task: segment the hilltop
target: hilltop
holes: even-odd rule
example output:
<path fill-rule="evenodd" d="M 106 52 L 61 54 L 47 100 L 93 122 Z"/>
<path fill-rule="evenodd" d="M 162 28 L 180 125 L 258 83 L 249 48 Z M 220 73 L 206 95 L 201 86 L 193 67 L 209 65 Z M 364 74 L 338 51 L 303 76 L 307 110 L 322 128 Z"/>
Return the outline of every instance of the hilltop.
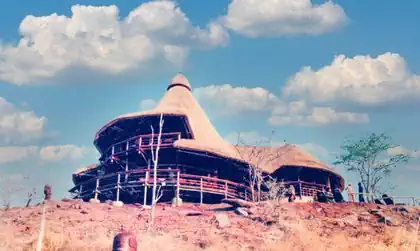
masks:
<path fill-rule="evenodd" d="M 45 250 L 111 250 L 113 236 L 123 227 L 135 231 L 140 250 L 182 250 L 186 251 L 195 250 L 362 250 L 418 250 L 420 246 L 417 245 L 420 209 L 414 208 L 368 205 L 361 205 L 353 203 L 333 204 L 307 203 L 280 203 L 268 202 L 255 204 L 252 208 L 235 210 L 229 204 L 205 205 L 185 204 L 176 208 L 163 204 L 158 205 L 155 228 L 151 231 L 146 231 L 150 212 L 139 205 L 125 205 L 120 209 L 104 203 L 98 204 L 85 203 L 77 200 L 65 200 L 59 201 L 51 201 L 47 203 L 46 217 Z M 1 218 L 0 227 L 0 250 L 34 250 L 40 223 L 42 204 L 26 208 L 11 208 L 7 211 L 0 211 Z"/>

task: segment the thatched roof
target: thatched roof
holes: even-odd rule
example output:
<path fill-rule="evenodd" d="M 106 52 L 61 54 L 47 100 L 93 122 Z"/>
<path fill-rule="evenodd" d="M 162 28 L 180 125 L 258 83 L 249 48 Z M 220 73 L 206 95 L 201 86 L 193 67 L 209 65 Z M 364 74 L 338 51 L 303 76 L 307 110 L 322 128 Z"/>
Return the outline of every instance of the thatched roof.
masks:
<path fill-rule="evenodd" d="M 78 174 L 88 170 L 96 168 L 99 165 L 97 164 L 90 164 L 84 167 L 82 167 L 75 171 L 74 174 Z"/>
<path fill-rule="evenodd" d="M 333 169 L 324 164 L 320 161 L 306 152 L 301 149 L 297 146 L 292 144 L 287 144 L 275 147 L 261 146 L 236 146 L 236 148 L 242 158 L 248 162 L 268 173 L 273 173 L 278 169 L 285 166 L 291 166 L 313 168 L 327 171 L 338 175 Z"/>
<path fill-rule="evenodd" d="M 203 110 L 194 97 L 191 92 L 191 86 L 187 78 L 183 74 L 178 74 L 173 78 L 168 87 L 166 92 L 155 108 L 149 111 L 126 114 L 118 117 L 106 124 L 97 134 L 99 133 L 117 121 L 130 118 L 137 118 L 154 115 L 158 116 L 162 113 L 165 115 L 178 115 L 186 117 L 193 137 L 193 139 L 185 139 L 177 140 L 173 145 L 178 148 L 196 150 L 213 153 L 224 157 L 242 161 L 234 146 L 226 142 L 217 132 Z"/>

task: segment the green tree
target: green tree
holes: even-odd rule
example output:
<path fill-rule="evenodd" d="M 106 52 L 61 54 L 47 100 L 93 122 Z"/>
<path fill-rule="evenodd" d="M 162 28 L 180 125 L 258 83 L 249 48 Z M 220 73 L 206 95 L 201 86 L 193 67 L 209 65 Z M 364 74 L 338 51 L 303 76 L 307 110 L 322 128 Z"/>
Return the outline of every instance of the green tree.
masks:
<path fill-rule="evenodd" d="M 356 140 L 347 140 L 341 145 L 341 149 L 345 152 L 336 158 L 334 165 L 342 165 L 350 172 L 356 172 L 359 174 L 362 184 L 365 189 L 365 193 L 377 194 L 382 180 L 390 175 L 393 169 L 400 164 L 405 164 L 410 160 L 411 156 L 408 154 L 401 151 L 395 151 L 401 146 L 391 143 L 391 138 L 383 133 L 379 134 L 372 133 L 366 137 Z"/>

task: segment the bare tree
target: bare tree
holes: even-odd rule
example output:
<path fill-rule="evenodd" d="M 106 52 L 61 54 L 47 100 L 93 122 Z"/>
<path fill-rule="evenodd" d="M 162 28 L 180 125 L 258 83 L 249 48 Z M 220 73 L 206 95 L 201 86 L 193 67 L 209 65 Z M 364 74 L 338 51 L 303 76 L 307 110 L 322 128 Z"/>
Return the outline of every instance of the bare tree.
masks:
<path fill-rule="evenodd" d="M 28 192 L 28 196 L 26 206 L 24 207 L 29 207 L 30 204 L 33 198 L 36 194 L 36 188 L 32 188 L 34 189 L 30 192 Z"/>
<path fill-rule="evenodd" d="M 268 178 L 269 182 L 273 180 L 269 175 L 263 173 L 263 166 L 270 163 L 281 156 L 278 150 L 267 151 L 267 149 L 259 146 L 263 145 L 267 146 L 271 146 L 272 142 L 272 137 L 274 134 L 273 130 L 270 136 L 267 140 L 262 140 L 258 141 L 253 145 L 246 144 L 242 137 L 238 134 L 237 144 L 235 146 L 241 158 L 249 163 L 248 166 L 248 176 L 246 179 L 250 187 L 252 193 L 252 197 L 253 201 L 260 201 L 262 198 L 262 186 L 268 184 L 265 184 Z M 243 152 L 239 149 L 242 147 L 247 149 Z M 258 195 L 255 198 L 255 188 Z"/>
<path fill-rule="evenodd" d="M 161 141 L 162 130 L 163 128 L 164 122 L 163 117 L 163 113 L 161 113 L 159 125 L 159 130 L 157 146 L 156 148 L 156 152 L 155 153 L 153 148 L 154 138 L 154 130 L 153 126 L 151 126 L 152 132 L 152 142 L 151 147 L 152 159 L 154 167 L 153 172 L 153 182 L 152 201 L 151 222 L 152 227 L 154 224 L 155 216 L 156 204 L 162 196 L 161 189 L 161 187 L 157 188 L 157 178 L 158 160 Z"/>
<path fill-rule="evenodd" d="M 267 192 L 263 194 L 263 199 L 266 200 L 270 200 L 281 201 L 284 197 L 285 199 L 287 189 L 286 188 L 284 184 L 283 180 L 279 182 L 277 179 L 273 178 L 269 175 L 266 180 L 265 179 L 264 184 L 267 188 Z"/>

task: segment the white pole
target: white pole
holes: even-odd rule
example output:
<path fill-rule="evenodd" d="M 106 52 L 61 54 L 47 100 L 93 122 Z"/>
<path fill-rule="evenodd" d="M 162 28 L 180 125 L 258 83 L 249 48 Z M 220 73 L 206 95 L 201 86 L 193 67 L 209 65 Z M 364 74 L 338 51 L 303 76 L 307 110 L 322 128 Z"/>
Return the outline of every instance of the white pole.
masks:
<path fill-rule="evenodd" d="M 177 206 L 179 205 L 180 191 L 180 172 L 178 169 L 177 174 L 177 185 L 176 198 L 176 202 Z"/>
<path fill-rule="evenodd" d="M 45 232 L 45 220 L 46 222 L 45 215 L 47 205 L 45 203 L 43 206 L 41 218 L 41 221 L 39 233 L 37 244 L 36 251 L 40 251 L 42 250 L 44 234 Z"/>
<path fill-rule="evenodd" d="M 96 182 L 95 196 L 95 200 L 97 200 L 98 196 L 99 188 L 98 190 L 99 186 L 99 179 L 97 179 Z"/>
<path fill-rule="evenodd" d="M 146 171 L 145 177 L 144 190 L 144 206 L 146 206 L 147 201 L 147 197 L 148 183 L 149 175 L 149 171 L 150 170 Z"/>
<path fill-rule="evenodd" d="M 151 218 L 152 216 L 151 225 L 154 225 L 155 211 L 156 198 L 157 180 L 157 176 L 158 160 L 160 145 L 162 130 L 164 121 L 163 120 L 163 113 L 161 113 L 159 126 L 159 130 L 157 146 L 156 151 L 153 157 L 154 157 L 153 161 L 154 166 L 153 183 L 152 202 L 152 211 Z M 152 126 L 152 141 L 154 141 L 153 128 Z M 151 146 L 153 150 L 153 143 L 155 142 L 152 142 Z"/>
<path fill-rule="evenodd" d="M 203 178 L 200 178 L 200 205 L 204 204 L 203 203 Z"/>
<path fill-rule="evenodd" d="M 126 159 L 125 174 L 125 182 L 128 182 L 128 167 L 129 169 L 128 162 L 128 156 L 129 144 L 129 140 L 127 140 L 126 149 Z"/>
<path fill-rule="evenodd" d="M 117 195 L 116 201 L 119 201 L 120 189 L 120 177 L 121 179 L 120 173 L 118 173 L 117 186 L 117 193 L 116 197 Z"/>
<path fill-rule="evenodd" d="M 114 162 L 113 157 L 115 150 L 115 145 L 113 145 L 112 148 L 111 159 L 111 163 L 113 163 Z"/>

